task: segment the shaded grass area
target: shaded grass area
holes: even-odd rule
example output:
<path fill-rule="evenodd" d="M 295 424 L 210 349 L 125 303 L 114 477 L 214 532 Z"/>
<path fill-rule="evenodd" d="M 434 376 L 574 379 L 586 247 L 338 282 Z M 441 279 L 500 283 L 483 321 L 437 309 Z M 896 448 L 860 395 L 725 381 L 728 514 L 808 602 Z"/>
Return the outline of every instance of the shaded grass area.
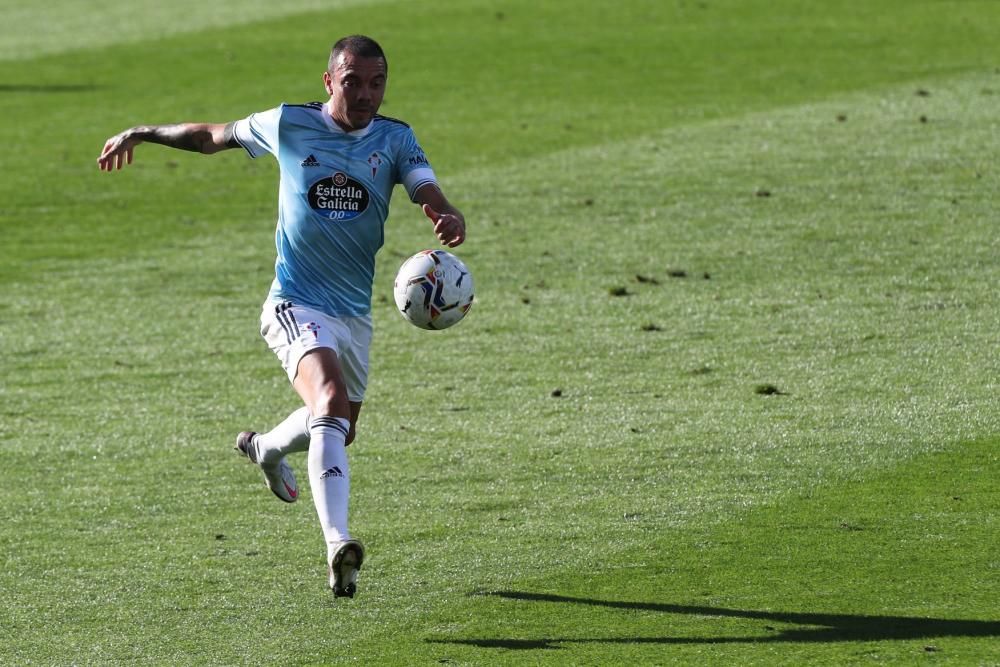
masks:
<path fill-rule="evenodd" d="M 744 664 L 858 664 L 908 662 L 932 655 L 947 664 L 988 663 L 999 658 L 1000 617 L 991 601 L 997 596 L 996 557 L 983 550 L 1000 523 L 1000 497 L 992 481 L 998 461 L 995 437 L 920 457 L 866 481 L 818 487 L 809 495 L 747 513 L 717 526 L 666 531 L 649 548 L 610 560 L 599 571 L 518 581 L 514 589 L 476 592 L 449 614 L 458 628 L 427 638 L 439 658 L 512 664 L 525 659 L 547 663 L 596 659 L 611 647 L 638 663 L 740 662 Z"/>

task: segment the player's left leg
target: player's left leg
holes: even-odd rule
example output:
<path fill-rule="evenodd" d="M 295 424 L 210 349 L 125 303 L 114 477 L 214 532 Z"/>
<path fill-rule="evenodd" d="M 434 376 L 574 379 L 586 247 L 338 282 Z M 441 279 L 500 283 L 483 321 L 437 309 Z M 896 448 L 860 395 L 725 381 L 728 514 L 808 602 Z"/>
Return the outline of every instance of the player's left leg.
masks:
<path fill-rule="evenodd" d="M 331 586 L 336 595 L 354 596 L 356 576 L 364 558 L 363 545 L 351 538 L 347 525 L 350 472 L 345 448 L 353 440 L 367 381 L 368 355 L 372 331 L 371 316 L 336 318 L 287 302 L 265 304 L 261 319 L 261 333 L 280 360 L 293 386 L 305 404 L 304 412 L 296 411 L 266 437 L 243 434 L 245 449 L 270 462 L 276 458 L 284 468 L 287 454 L 307 446 L 310 487 L 326 543 Z M 307 435 L 303 433 L 303 421 L 308 415 Z"/>
<path fill-rule="evenodd" d="M 311 486 L 328 547 L 329 584 L 335 596 L 354 597 L 358 574 L 365 557 L 363 545 L 347 532 L 347 493 L 350 475 L 345 449 L 354 439 L 367 383 L 369 350 L 372 336 L 372 324 L 370 316 L 337 319 L 336 325 L 346 327 L 338 334 L 336 351 L 320 350 L 302 360 L 294 385 L 315 416 L 327 412 L 328 418 L 313 417 L 309 453 Z M 348 418 L 347 422 L 338 416 L 343 414 L 345 402 Z M 344 438 L 340 440 L 340 431 L 346 431 Z M 303 376 L 303 364 L 309 364 Z M 318 480 L 315 471 L 323 471 Z"/>
<path fill-rule="evenodd" d="M 350 428 L 351 405 L 347 398 L 347 390 L 337 351 L 330 348 L 319 348 L 308 351 L 299 361 L 298 372 L 293 384 L 312 414 L 308 463 L 309 480 L 317 513 L 327 546 L 327 558 L 331 586 L 335 595 L 354 597 L 357 575 L 364 558 L 364 549 L 358 541 L 351 538 L 348 528 L 348 507 L 350 483 L 350 472 L 346 450 L 346 441 Z"/>
<path fill-rule="evenodd" d="M 345 318 L 341 320 L 350 333 L 349 342 L 338 351 L 348 396 L 350 411 L 350 429 L 346 442 L 349 446 L 353 442 L 356 436 L 359 417 L 366 390 L 369 370 L 369 353 L 373 335 L 373 329 L 371 315 L 357 317 Z"/>
<path fill-rule="evenodd" d="M 350 429 L 346 441 L 346 445 L 350 445 L 355 439 L 357 432 L 357 424 L 362 405 L 362 401 L 349 400 L 350 408 Z"/>

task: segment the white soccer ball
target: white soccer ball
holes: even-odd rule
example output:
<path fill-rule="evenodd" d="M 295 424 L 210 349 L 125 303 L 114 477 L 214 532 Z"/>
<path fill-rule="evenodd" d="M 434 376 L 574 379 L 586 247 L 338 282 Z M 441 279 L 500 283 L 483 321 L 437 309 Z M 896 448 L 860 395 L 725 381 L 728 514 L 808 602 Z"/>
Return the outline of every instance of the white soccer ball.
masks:
<path fill-rule="evenodd" d="M 454 255 L 444 250 L 424 250 L 412 256 L 404 262 L 397 273 L 394 284 L 394 296 L 397 307 L 405 319 L 419 328 L 437 330 L 448 328 L 461 320 L 469 310 L 474 299 L 474 290 L 472 277 L 466 265 Z"/>

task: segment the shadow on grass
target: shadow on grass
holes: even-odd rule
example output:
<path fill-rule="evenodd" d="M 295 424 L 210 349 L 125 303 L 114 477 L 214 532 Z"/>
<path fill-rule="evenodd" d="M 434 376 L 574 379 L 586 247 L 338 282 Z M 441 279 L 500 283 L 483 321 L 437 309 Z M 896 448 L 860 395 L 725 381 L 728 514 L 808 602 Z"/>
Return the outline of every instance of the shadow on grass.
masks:
<path fill-rule="evenodd" d="M 626 610 L 655 611 L 672 614 L 742 618 L 806 626 L 800 629 L 776 629 L 766 626 L 761 631 L 772 633 L 755 636 L 705 637 L 641 637 L 513 639 L 470 639 L 426 640 L 431 643 L 467 645 L 489 648 L 524 649 L 554 649 L 560 644 L 606 643 L 611 644 L 712 644 L 780 642 L 828 642 L 910 640 L 946 637 L 1000 637 L 1000 621 L 955 620 L 905 617 L 758 611 L 699 606 L 602 600 L 512 591 L 500 591 L 476 594 L 526 601 L 578 604 Z"/>

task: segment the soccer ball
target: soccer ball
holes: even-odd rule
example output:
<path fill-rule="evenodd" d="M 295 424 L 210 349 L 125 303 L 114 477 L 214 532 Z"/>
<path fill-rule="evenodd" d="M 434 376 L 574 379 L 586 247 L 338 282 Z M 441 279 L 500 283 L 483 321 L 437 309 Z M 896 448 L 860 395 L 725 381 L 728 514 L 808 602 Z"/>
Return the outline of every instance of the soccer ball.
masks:
<path fill-rule="evenodd" d="M 419 328 L 437 330 L 448 328 L 461 320 L 471 307 L 474 297 L 473 281 L 470 272 L 463 262 L 449 252 L 442 250 L 424 250 L 412 256 L 404 262 L 397 273 L 394 284 L 394 296 L 397 307 L 405 319 Z"/>

